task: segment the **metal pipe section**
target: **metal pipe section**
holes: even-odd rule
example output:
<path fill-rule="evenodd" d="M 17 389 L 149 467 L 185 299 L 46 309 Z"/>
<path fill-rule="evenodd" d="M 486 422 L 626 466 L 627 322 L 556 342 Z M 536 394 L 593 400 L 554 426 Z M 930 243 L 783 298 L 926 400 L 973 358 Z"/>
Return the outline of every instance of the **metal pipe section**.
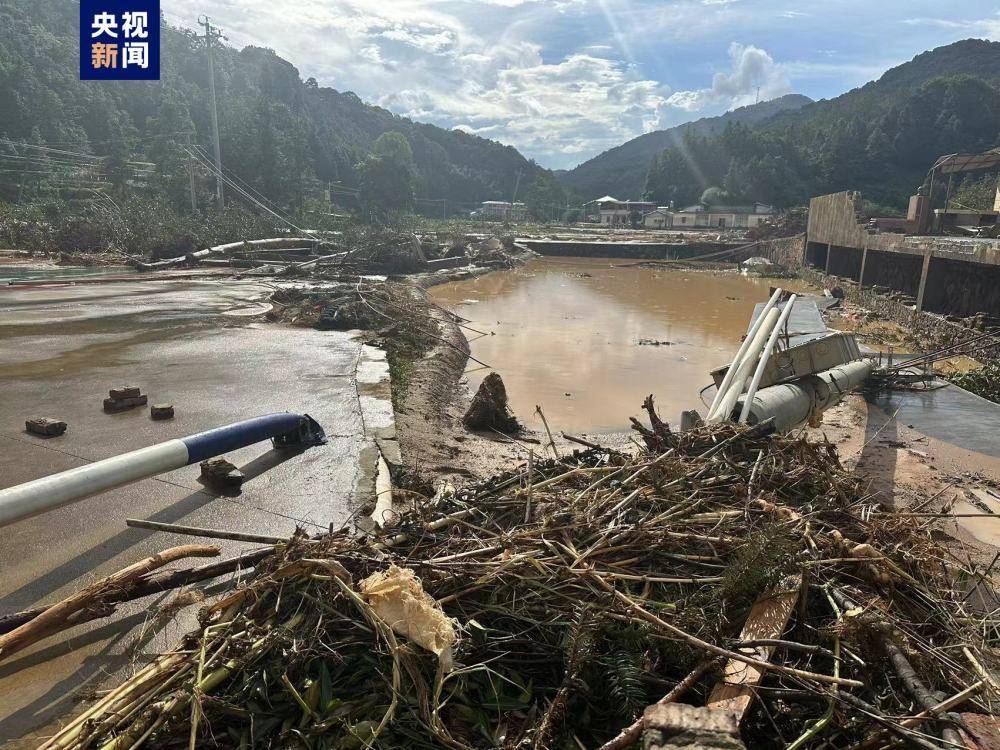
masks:
<path fill-rule="evenodd" d="M 271 438 L 276 448 L 308 447 L 326 443 L 326 438 L 322 428 L 310 416 L 284 412 L 262 416 L 140 449 L 0 490 L 0 527 L 83 499 L 101 492 L 191 464 Z"/>
<path fill-rule="evenodd" d="M 753 340 L 769 312 L 777 303 L 782 293 L 782 289 L 778 288 L 774 292 L 749 330 L 731 364 L 727 370 L 713 400 L 708 412 L 708 417 L 712 417 L 717 410 L 719 405 L 733 378 L 740 363 L 745 356 Z"/>
<path fill-rule="evenodd" d="M 874 364 L 871 360 L 858 360 L 787 383 L 760 389 L 752 399 L 749 408 L 748 423 L 752 425 L 774 418 L 774 428 L 779 432 L 786 432 L 808 422 L 813 415 L 819 414 L 840 402 L 845 395 L 859 388 L 873 372 Z"/>
<path fill-rule="evenodd" d="M 779 310 L 771 308 L 749 346 L 745 356 L 740 363 L 729 387 L 720 399 L 715 411 L 706 418 L 706 422 L 710 424 L 718 423 L 729 419 L 738 398 L 743 392 L 746 381 L 758 359 L 765 343 L 776 323 L 779 316 Z"/>
<path fill-rule="evenodd" d="M 781 313 L 762 352 L 760 359 L 749 386 L 739 418 L 739 423 L 746 423 L 749 412 L 749 405 L 752 401 L 758 389 L 762 377 L 772 352 L 777 344 L 778 337 L 785 326 L 798 295 L 792 294 Z"/>

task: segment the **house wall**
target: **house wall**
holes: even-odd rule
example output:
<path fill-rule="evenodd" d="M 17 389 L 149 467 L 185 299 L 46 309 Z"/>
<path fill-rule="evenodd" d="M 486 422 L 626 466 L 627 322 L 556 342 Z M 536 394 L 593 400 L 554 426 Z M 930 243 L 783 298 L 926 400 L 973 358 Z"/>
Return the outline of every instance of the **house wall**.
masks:
<path fill-rule="evenodd" d="M 969 317 L 981 312 L 1000 319 L 1000 267 L 966 263 L 946 258 L 932 257 L 924 290 L 923 310 L 962 317 Z"/>
<path fill-rule="evenodd" d="M 622 209 L 608 210 L 602 210 L 600 212 L 600 222 L 603 224 L 625 224 L 629 223 L 630 211 Z"/>
<path fill-rule="evenodd" d="M 769 218 L 770 214 L 747 214 L 704 212 L 688 213 L 674 214 L 671 226 L 677 227 L 704 227 L 719 228 L 720 219 L 724 221 L 724 228 L 741 228 L 754 227 Z"/>
<path fill-rule="evenodd" d="M 841 286 L 848 300 L 876 313 L 880 318 L 894 322 L 905 327 L 924 342 L 924 349 L 928 351 L 962 342 L 983 335 L 981 331 L 966 327 L 942 317 L 915 310 L 912 305 L 892 298 L 871 288 L 864 288 L 852 283 L 843 283 L 840 278 L 826 275 L 821 272 L 806 268 L 803 272 L 803 277 L 816 284 L 827 288 L 837 285 Z M 987 362 L 1000 356 L 1000 337 L 990 337 L 969 345 L 970 356 L 980 362 Z M 867 281 L 867 269 L 865 275 Z"/>
<path fill-rule="evenodd" d="M 967 317 L 981 313 L 1000 320 L 1000 242 L 993 240 L 976 240 L 870 232 L 859 210 L 860 195 L 846 191 L 813 198 L 810 203 L 805 259 L 808 266 L 842 277 L 862 282 L 865 287 L 878 286 L 910 297 L 918 309 L 954 316 Z"/>

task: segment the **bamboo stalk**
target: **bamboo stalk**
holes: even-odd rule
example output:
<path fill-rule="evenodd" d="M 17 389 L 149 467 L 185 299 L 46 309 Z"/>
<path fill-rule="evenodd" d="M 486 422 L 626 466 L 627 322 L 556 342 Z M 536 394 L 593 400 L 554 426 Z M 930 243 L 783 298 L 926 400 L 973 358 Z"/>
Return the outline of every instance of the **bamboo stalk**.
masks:
<path fill-rule="evenodd" d="M 34 618 L 0 637 L 0 662 L 28 646 L 65 628 L 67 620 L 77 612 L 102 600 L 103 596 L 114 588 L 127 585 L 134 580 L 176 560 L 191 557 L 205 557 L 216 556 L 220 553 L 217 547 L 198 545 L 188 545 L 169 549 L 133 564 L 91 585 L 51 606 Z"/>

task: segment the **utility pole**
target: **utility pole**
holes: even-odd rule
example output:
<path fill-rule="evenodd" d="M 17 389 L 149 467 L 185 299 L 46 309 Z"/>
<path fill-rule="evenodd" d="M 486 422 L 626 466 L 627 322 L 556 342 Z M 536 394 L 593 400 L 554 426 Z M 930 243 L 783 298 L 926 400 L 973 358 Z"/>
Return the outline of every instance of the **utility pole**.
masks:
<path fill-rule="evenodd" d="M 191 205 L 192 212 L 197 212 L 197 202 L 194 160 L 191 154 L 191 138 L 189 133 L 186 137 L 187 148 L 186 148 L 188 172 L 189 176 L 189 185 Z"/>
<path fill-rule="evenodd" d="M 519 169 L 518 171 L 511 204 L 509 216 L 509 220 L 513 223 L 516 212 L 515 205 L 523 170 Z"/>
<path fill-rule="evenodd" d="M 211 104 L 211 108 L 213 135 L 214 157 L 216 173 L 216 197 L 218 210 L 223 211 L 224 203 L 220 138 L 214 66 L 214 43 L 216 39 L 223 38 L 220 31 L 212 26 L 207 16 L 201 16 L 198 23 L 205 28 L 205 38 L 208 62 L 208 75 Z"/>

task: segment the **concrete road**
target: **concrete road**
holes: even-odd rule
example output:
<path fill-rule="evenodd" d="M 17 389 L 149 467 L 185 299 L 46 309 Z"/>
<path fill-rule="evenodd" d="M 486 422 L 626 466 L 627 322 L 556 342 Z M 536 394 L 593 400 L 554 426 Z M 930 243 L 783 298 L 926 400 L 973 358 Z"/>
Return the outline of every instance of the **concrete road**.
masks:
<path fill-rule="evenodd" d="M 171 545 L 207 541 L 125 527 L 126 517 L 267 534 L 289 534 L 298 526 L 312 532 L 343 524 L 371 486 L 375 455 L 367 432 L 391 419 L 391 409 L 370 384 L 358 389 L 359 364 L 363 381 L 377 380 L 383 368 L 351 334 L 274 326 L 259 320 L 269 288 L 254 282 L 149 281 L 24 289 L 0 287 L 0 486 L 9 486 L 140 447 L 277 410 L 309 413 L 327 430 L 329 445 L 292 455 L 275 452 L 266 442 L 227 455 L 249 477 L 240 496 L 228 498 L 209 493 L 198 481 L 198 466 L 184 468 L 0 529 L 0 615 L 55 601 L 85 584 Z M 168 650 L 193 624 L 194 607 L 174 619 L 156 614 L 171 595 L 124 605 L 113 619 L 82 626 L 0 662 L 0 741 L 14 747 L 35 745 L 27 738 L 46 734 L 83 691 L 96 689 L 111 675 L 124 675 L 147 654 Z M 176 419 L 154 423 L 145 407 L 112 416 L 101 411 L 109 387 L 123 384 L 139 385 L 153 403 L 174 403 Z M 45 440 L 23 431 L 28 416 L 52 416 L 69 422 L 67 434 Z M 224 558 L 255 547 L 244 543 L 221 542 Z"/>

